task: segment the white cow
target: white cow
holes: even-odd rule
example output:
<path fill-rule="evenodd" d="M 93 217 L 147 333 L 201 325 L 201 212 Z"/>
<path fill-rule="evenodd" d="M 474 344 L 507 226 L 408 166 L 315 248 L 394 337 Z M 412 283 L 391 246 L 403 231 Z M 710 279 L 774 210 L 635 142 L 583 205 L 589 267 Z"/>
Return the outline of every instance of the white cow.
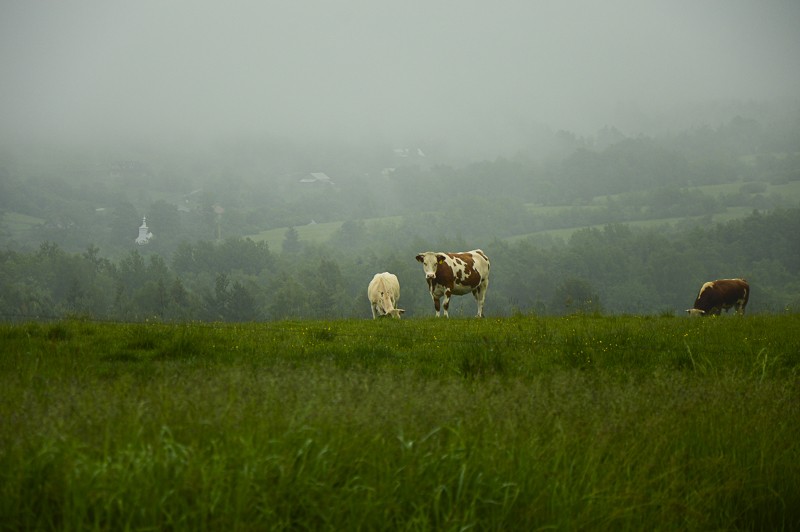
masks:
<path fill-rule="evenodd" d="M 399 319 L 404 310 L 395 307 L 400 296 L 400 290 L 398 278 L 394 274 L 386 272 L 375 274 L 368 286 L 368 298 L 370 302 L 373 318 L 389 315 Z"/>

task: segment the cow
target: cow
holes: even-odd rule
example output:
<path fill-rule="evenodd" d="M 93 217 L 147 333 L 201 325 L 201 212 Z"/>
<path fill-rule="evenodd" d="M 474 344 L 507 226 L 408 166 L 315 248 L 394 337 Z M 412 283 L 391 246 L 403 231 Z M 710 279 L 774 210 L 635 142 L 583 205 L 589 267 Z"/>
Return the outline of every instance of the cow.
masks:
<path fill-rule="evenodd" d="M 400 296 L 400 288 L 398 279 L 394 274 L 387 272 L 382 272 L 374 275 L 368 286 L 368 297 L 371 307 L 373 319 L 388 315 L 399 319 L 404 310 L 395 307 Z"/>
<path fill-rule="evenodd" d="M 737 315 L 743 315 L 748 302 L 750 289 L 748 282 L 744 279 L 722 279 L 708 282 L 702 285 L 692 308 L 685 311 L 691 316 L 720 315 L 722 309 L 726 311 L 735 306 Z"/>
<path fill-rule="evenodd" d="M 490 262 L 486 254 L 480 248 L 467 252 L 450 253 L 440 252 L 424 252 L 416 255 L 416 260 L 422 263 L 428 285 L 429 291 L 433 301 L 437 317 L 439 317 L 441 308 L 445 317 L 449 317 L 448 310 L 451 295 L 463 295 L 471 292 L 477 301 L 477 317 L 484 317 L 483 308 L 489 279 Z"/>

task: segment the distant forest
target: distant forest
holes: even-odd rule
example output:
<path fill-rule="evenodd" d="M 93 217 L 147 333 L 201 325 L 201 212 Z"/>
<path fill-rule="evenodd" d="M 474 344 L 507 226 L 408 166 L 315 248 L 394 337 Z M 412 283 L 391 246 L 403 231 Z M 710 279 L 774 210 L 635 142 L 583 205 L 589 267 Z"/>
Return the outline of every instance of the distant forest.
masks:
<path fill-rule="evenodd" d="M 392 271 L 401 279 L 400 305 L 409 317 L 434 314 L 415 255 L 420 251 L 483 249 L 493 262 L 486 307 L 488 317 L 518 313 L 565 314 L 577 312 L 677 314 L 690 306 L 702 282 L 723 277 L 746 277 L 754 288 L 748 312 L 798 311 L 800 297 L 800 194 L 788 193 L 800 180 L 800 114 L 794 111 L 771 123 L 737 115 L 716 127 L 700 127 L 660 137 L 628 137 L 611 127 L 587 139 L 562 131 L 538 137 L 539 143 L 510 157 L 457 164 L 430 146 L 404 150 L 384 145 L 367 151 L 349 146 L 302 147 L 273 139 L 223 144 L 210 149 L 79 149 L 32 144 L 3 147 L 0 156 L 0 310 L 3 320 L 77 316 L 113 320 L 253 320 L 370 317 L 365 287 L 375 272 Z M 342 225 L 322 241 L 303 241 L 295 227 L 335 221 Z M 474 315 L 472 297 L 455 298 L 450 315 Z M 144 216 L 154 235 L 145 246 L 133 243 Z M 279 229 L 284 236 L 278 246 L 259 239 L 259 233 Z M 551 230 L 570 229 L 566 238 L 552 235 Z M 321 182 L 307 177 L 323 173 L 330 179 Z"/>

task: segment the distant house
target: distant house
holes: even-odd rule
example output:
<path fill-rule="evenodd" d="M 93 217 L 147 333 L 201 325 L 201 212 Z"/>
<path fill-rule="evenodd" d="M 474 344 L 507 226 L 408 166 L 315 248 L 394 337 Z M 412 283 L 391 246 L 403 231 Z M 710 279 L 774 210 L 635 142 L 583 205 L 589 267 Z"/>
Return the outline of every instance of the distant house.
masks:
<path fill-rule="evenodd" d="M 333 185 L 334 183 L 328 175 L 322 172 L 313 172 L 300 179 L 300 183 L 321 183 Z"/>

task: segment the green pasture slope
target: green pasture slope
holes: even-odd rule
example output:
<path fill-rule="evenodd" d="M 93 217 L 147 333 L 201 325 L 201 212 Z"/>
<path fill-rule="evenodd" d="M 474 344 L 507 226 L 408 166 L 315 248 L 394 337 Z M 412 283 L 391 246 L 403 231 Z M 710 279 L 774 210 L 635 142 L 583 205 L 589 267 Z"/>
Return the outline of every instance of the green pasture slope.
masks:
<path fill-rule="evenodd" d="M 563 212 L 576 211 L 599 211 L 606 208 L 611 199 L 624 203 L 624 198 L 631 193 L 597 196 L 590 204 L 579 206 L 547 206 L 530 203 L 526 205 L 527 211 L 538 216 L 552 216 Z M 778 196 L 790 204 L 800 204 L 800 181 L 794 181 L 780 184 L 757 183 L 765 188 L 761 196 Z M 503 239 L 508 242 L 515 242 L 535 236 L 549 236 L 567 241 L 577 231 L 588 228 L 601 229 L 607 225 L 606 223 L 557 229 L 551 229 L 515 235 Z M 699 220 L 707 218 L 702 216 L 690 217 L 677 217 L 642 220 L 627 220 L 619 223 L 635 228 L 643 229 L 662 228 L 673 228 L 692 219 Z M 695 191 L 716 198 L 738 194 L 749 185 L 754 183 L 738 182 L 691 187 L 689 191 Z M 751 206 L 726 207 L 723 212 L 714 213 L 708 216 L 710 223 L 723 223 L 751 215 L 755 207 Z"/>
<path fill-rule="evenodd" d="M 698 318 L 620 316 L 516 317 L 501 319 L 442 319 L 310 321 L 239 324 L 108 324 L 77 321 L 0 325 L 0 528 L 7 530 L 543 530 L 795 530 L 800 528 L 800 315 Z"/>
<path fill-rule="evenodd" d="M 39 225 L 43 224 L 46 220 L 14 212 L 0 212 L 0 228 L 17 238 Z"/>
<path fill-rule="evenodd" d="M 587 229 L 602 229 L 608 226 L 608 223 L 595 224 L 576 227 L 542 230 L 534 232 L 516 235 L 504 238 L 504 241 L 512 243 L 528 239 L 535 236 L 548 236 L 568 241 L 575 232 Z M 619 222 L 619 224 L 638 229 L 673 229 L 678 225 L 693 219 L 700 221 L 706 217 L 697 216 L 695 217 L 673 217 Z M 753 209 L 749 207 L 728 207 L 726 211 L 710 215 L 708 223 L 724 223 L 736 219 L 745 218 L 753 213 Z M 584 208 L 593 208 L 593 206 L 588 206 Z"/>
<path fill-rule="evenodd" d="M 343 221 L 315 223 L 299 226 L 295 226 L 298 236 L 299 241 L 319 244 L 327 241 L 342 227 Z M 249 238 L 256 242 L 265 241 L 271 251 L 280 251 L 288 228 L 284 227 L 262 231 L 256 234 L 248 235 L 244 238 Z M 403 220 L 401 216 L 391 216 L 380 218 L 364 219 L 363 221 L 367 226 L 371 225 L 385 223 L 396 224 Z"/>
<path fill-rule="evenodd" d="M 628 192 L 622 194 L 597 196 L 590 204 L 578 206 L 565 205 L 561 206 L 541 205 L 532 203 L 526 204 L 526 211 L 536 216 L 547 217 L 570 211 L 601 211 L 607 207 L 609 200 L 623 201 Z M 344 222 L 337 221 L 295 226 L 300 241 L 318 244 L 328 241 L 340 228 Z M 551 229 L 509 236 L 502 239 L 508 242 L 515 242 L 535 236 L 550 236 L 567 241 L 575 232 L 589 227 L 602 229 L 606 223 L 588 226 L 584 225 L 558 229 Z M 761 183 L 764 187 L 763 196 L 776 195 L 791 203 L 800 203 L 800 181 L 778 184 Z M 693 187 L 689 190 L 715 197 L 737 194 L 750 183 L 738 182 Z M 691 220 L 691 217 L 673 217 L 647 220 L 631 220 L 618 222 L 631 227 L 644 229 L 653 228 L 673 228 L 678 224 Z M 288 228 L 282 227 L 267 230 L 244 236 L 255 241 L 266 241 L 270 250 L 280 251 Z M 751 205 L 750 206 L 728 207 L 722 212 L 715 213 L 709 217 L 712 223 L 722 223 L 749 216 L 755 210 Z M 403 216 L 366 219 L 362 221 L 368 226 L 384 223 L 396 225 L 402 222 Z M 697 221 L 706 217 L 696 216 Z"/>

